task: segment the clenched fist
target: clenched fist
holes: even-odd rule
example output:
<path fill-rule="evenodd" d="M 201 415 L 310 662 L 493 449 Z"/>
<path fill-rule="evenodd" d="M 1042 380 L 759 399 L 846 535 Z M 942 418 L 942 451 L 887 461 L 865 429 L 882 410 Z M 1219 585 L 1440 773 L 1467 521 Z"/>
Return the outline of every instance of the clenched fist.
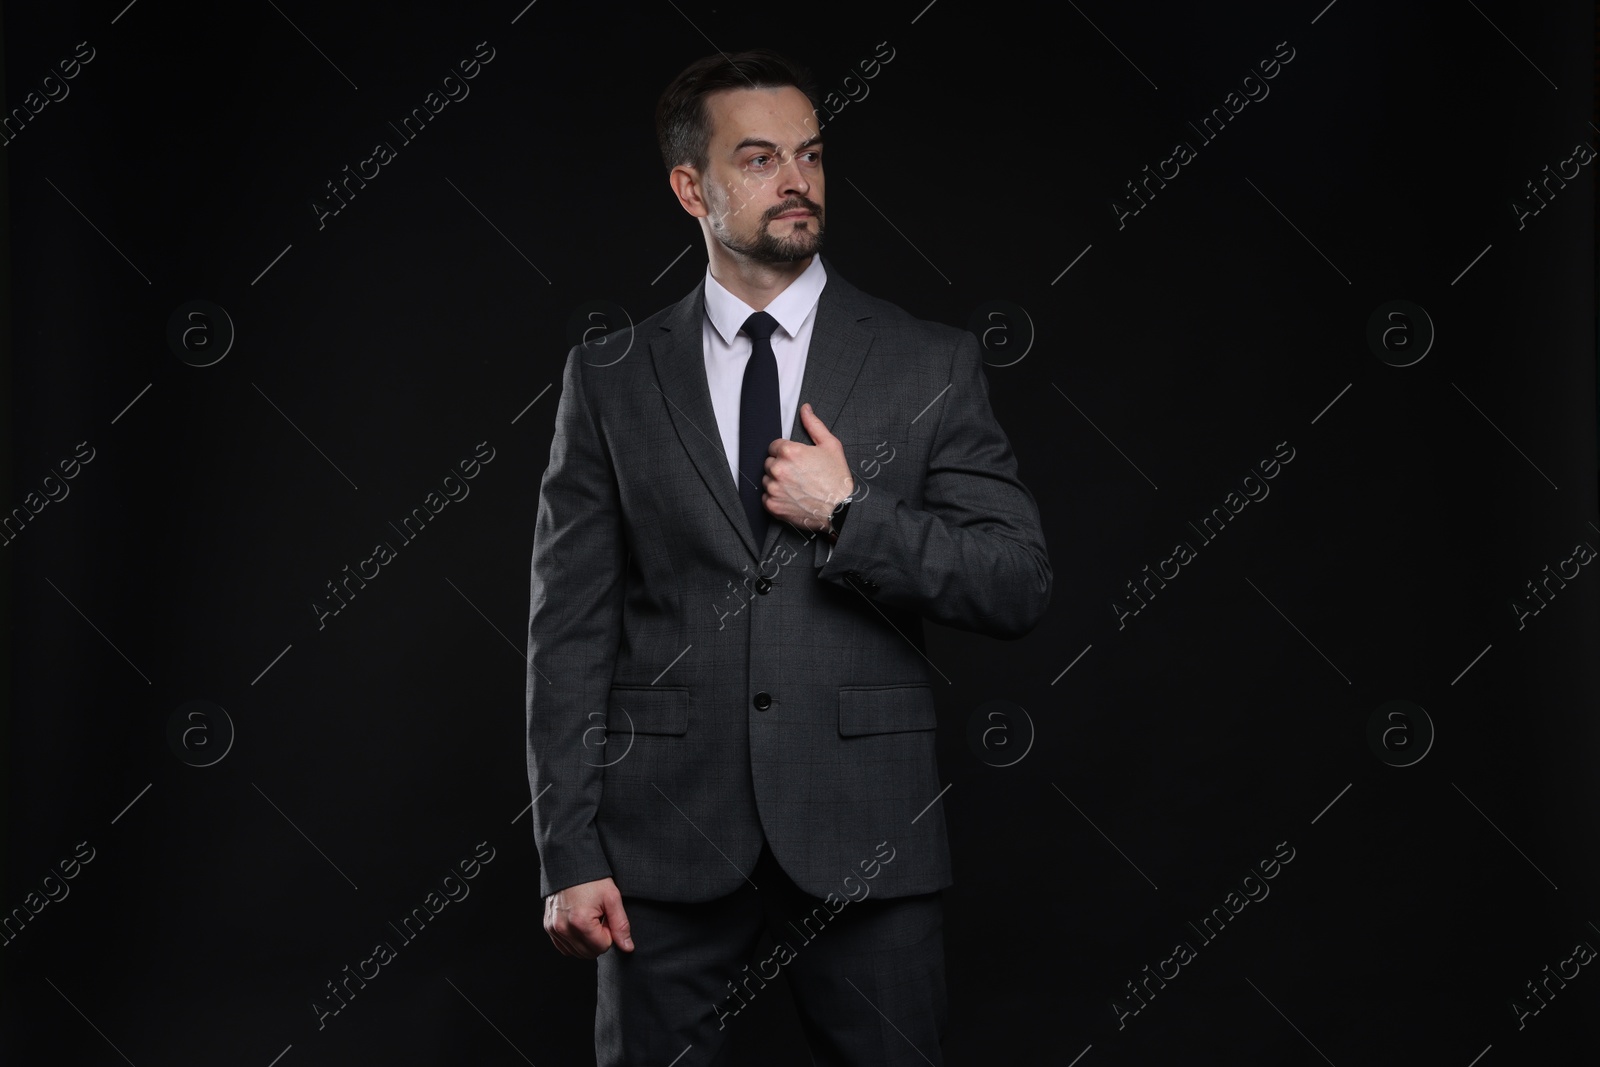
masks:
<path fill-rule="evenodd" d="M 768 512 L 778 519 L 809 530 L 829 529 L 829 518 L 837 504 L 851 494 L 855 484 L 841 444 L 807 403 L 801 406 L 799 414 L 805 429 L 815 443 L 811 445 L 783 438 L 771 442 L 764 468 L 762 501 Z"/>
<path fill-rule="evenodd" d="M 620 893 L 611 877 L 568 887 L 550 895 L 545 901 L 544 928 L 557 949 L 566 955 L 584 959 L 593 959 L 609 950 L 615 943 L 622 951 L 633 952 L 634 946 Z"/>

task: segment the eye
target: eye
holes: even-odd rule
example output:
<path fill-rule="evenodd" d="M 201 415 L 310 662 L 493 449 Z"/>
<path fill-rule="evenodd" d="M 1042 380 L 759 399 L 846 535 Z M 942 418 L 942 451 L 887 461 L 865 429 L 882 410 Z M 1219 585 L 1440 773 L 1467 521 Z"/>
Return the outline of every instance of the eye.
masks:
<path fill-rule="evenodd" d="M 768 161 L 771 157 L 765 154 L 761 154 L 750 158 L 749 163 L 751 165 L 759 167 L 764 165 L 764 161 Z"/>

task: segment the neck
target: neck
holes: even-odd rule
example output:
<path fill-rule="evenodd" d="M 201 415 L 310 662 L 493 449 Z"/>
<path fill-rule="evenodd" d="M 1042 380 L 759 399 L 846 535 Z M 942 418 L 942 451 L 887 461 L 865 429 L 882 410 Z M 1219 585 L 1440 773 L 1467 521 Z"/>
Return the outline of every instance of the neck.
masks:
<path fill-rule="evenodd" d="M 708 251 L 710 273 L 717 282 L 756 311 L 762 310 L 808 268 L 813 257 L 809 256 L 795 262 L 774 264 L 754 261 L 731 252 L 715 238 L 710 238 Z"/>

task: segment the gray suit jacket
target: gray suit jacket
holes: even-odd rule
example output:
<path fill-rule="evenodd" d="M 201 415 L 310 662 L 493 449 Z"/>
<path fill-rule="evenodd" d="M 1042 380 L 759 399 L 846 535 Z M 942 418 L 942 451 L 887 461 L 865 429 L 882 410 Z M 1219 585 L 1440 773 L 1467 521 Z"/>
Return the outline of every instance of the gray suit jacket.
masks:
<path fill-rule="evenodd" d="M 721 442 L 709 394 L 702 347 L 703 285 L 657 315 L 568 354 L 550 456 L 541 484 L 532 559 L 525 735 L 542 894 L 611 875 L 624 896 L 703 902 L 734 891 L 754 870 L 764 835 L 784 872 L 812 896 L 897 896 L 940 890 L 952 882 L 935 747 L 936 715 L 921 619 L 1006 639 L 1027 634 L 1047 609 L 1052 577 L 1035 501 L 1020 480 L 1009 442 L 990 409 L 977 340 L 969 332 L 922 320 L 850 286 L 824 258 L 827 280 L 819 301 L 800 393 L 843 445 L 858 487 L 837 542 L 773 519 L 764 546 L 755 544 Z M 790 438 L 812 444 L 797 413 Z"/>

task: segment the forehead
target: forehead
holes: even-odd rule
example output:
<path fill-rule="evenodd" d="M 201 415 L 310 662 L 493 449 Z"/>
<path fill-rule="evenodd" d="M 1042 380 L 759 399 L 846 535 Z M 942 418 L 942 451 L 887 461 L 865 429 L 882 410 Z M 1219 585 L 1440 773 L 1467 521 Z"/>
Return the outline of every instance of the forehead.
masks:
<path fill-rule="evenodd" d="M 752 138 L 790 147 L 818 134 L 819 130 L 811 103 L 804 93 L 792 86 L 781 87 L 721 90 L 707 96 L 706 104 L 712 127 L 712 149 L 714 153 L 724 153 L 743 140 Z"/>

